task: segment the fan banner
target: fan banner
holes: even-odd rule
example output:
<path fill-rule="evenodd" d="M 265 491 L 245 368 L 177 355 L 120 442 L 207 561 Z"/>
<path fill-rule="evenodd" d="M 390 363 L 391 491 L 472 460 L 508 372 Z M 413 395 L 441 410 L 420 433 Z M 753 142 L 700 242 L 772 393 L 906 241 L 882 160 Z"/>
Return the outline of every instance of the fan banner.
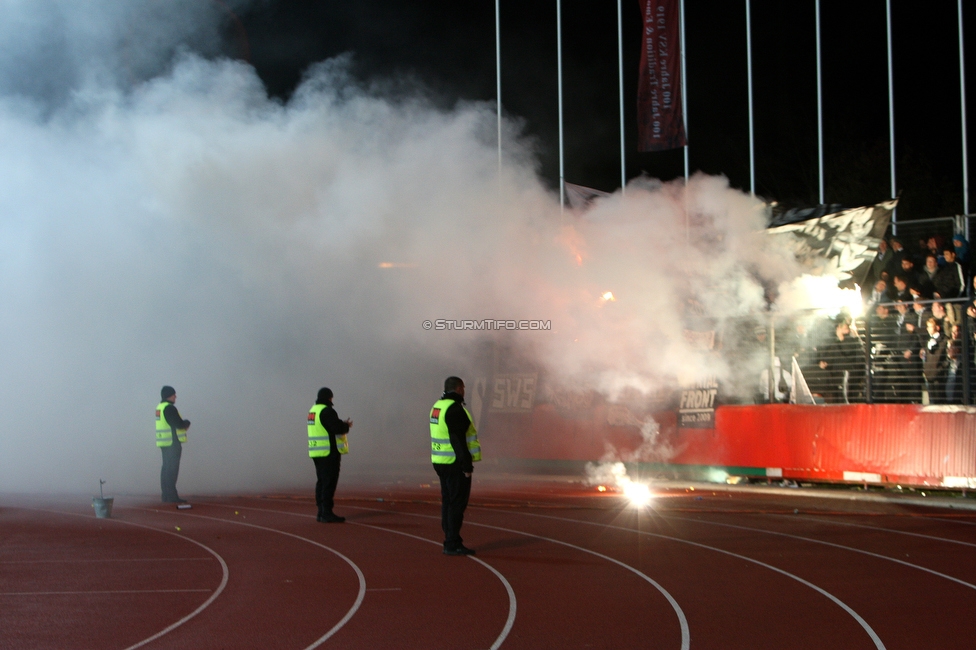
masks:
<path fill-rule="evenodd" d="M 640 0 L 643 22 L 642 44 L 638 90 L 638 151 L 645 152 L 661 151 L 683 147 L 687 144 L 682 111 L 680 54 L 681 50 L 678 0 Z"/>

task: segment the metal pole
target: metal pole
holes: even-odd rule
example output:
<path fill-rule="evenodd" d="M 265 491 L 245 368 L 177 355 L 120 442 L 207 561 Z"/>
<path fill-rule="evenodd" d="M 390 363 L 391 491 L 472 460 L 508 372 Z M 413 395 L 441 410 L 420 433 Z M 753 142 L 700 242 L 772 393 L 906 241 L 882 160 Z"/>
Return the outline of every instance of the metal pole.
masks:
<path fill-rule="evenodd" d="M 562 67 L 562 41 L 561 18 L 561 0 L 556 0 L 557 14 L 557 39 L 558 61 L 557 65 L 558 75 L 558 112 L 559 140 L 559 173 L 560 207 L 562 212 L 565 206 L 565 189 L 563 119 L 563 90 Z"/>
<path fill-rule="evenodd" d="M 874 403 L 873 394 L 873 376 L 871 371 L 874 360 L 872 359 L 871 352 L 873 344 L 872 339 L 873 334 L 870 313 L 865 318 L 864 364 L 865 380 L 865 397 L 864 401 L 869 404 Z"/>
<path fill-rule="evenodd" d="M 622 8 L 622 0 L 617 0 L 618 28 L 618 60 L 619 82 L 619 108 L 620 130 L 621 192 L 624 196 L 626 185 L 625 135 L 624 94 L 624 74 L 623 51 Z"/>
<path fill-rule="evenodd" d="M 824 181 L 824 160 L 823 137 L 822 81 L 821 35 L 820 12 L 820 0 L 816 0 L 815 4 L 816 18 L 816 45 L 817 67 L 817 100 L 818 122 L 818 164 L 819 186 L 819 202 L 822 206 L 825 202 Z"/>
<path fill-rule="evenodd" d="M 688 132 L 687 101 L 687 83 L 685 33 L 685 21 L 684 0 L 680 0 L 679 8 L 680 12 L 681 42 L 680 46 L 681 58 L 681 81 L 683 122 L 685 130 L 686 139 L 686 143 L 684 147 L 684 173 L 686 186 L 689 179 L 689 145 L 687 144 Z"/>
<path fill-rule="evenodd" d="M 966 107 L 966 92 L 964 58 L 964 46 L 962 0 L 958 0 L 959 54 L 960 80 L 961 104 L 962 126 L 962 153 L 963 175 L 964 214 L 969 215 L 969 197 L 968 164 L 967 120 Z"/>
<path fill-rule="evenodd" d="M 894 100 L 893 85 L 892 31 L 891 24 L 891 0 L 886 0 L 887 57 L 888 67 L 889 111 L 889 122 L 891 193 L 892 198 L 897 197 L 895 152 Z M 892 213 L 892 234 L 897 236 L 897 206 Z"/>
<path fill-rule="evenodd" d="M 964 312 L 960 323 L 962 336 L 961 347 L 961 358 L 959 362 L 962 366 L 962 403 L 968 405 L 972 404 L 972 385 L 973 377 L 971 372 L 973 355 L 975 353 L 972 344 L 972 334 L 969 327 L 970 319 Z M 972 292 L 968 295 L 972 296 Z"/>
<path fill-rule="evenodd" d="M 746 1 L 747 63 L 748 103 L 749 129 L 749 155 L 750 177 L 750 192 L 754 197 L 755 193 L 755 166 L 753 104 L 752 83 L 752 63 L 751 40 L 751 21 L 750 0 Z"/>
<path fill-rule="evenodd" d="M 767 403 L 776 403 L 776 390 L 782 371 L 777 373 L 775 364 L 776 358 L 775 329 L 775 321 L 772 313 L 770 313 L 768 323 L 768 349 L 769 353 L 768 366 L 768 380 L 767 384 L 768 398 Z"/>
<path fill-rule="evenodd" d="M 500 181 L 502 170 L 502 111 L 501 78 L 500 28 L 500 0 L 495 0 L 496 56 L 496 94 L 497 100 L 496 104 L 497 114 L 497 132 L 498 154 L 498 172 Z"/>

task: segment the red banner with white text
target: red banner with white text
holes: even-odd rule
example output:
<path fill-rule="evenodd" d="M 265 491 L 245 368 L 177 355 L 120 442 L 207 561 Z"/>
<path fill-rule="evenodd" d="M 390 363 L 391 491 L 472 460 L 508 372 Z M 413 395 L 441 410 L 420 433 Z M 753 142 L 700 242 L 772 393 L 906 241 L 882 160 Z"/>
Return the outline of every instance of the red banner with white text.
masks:
<path fill-rule="evenodd" d="M 686 146 L 686 139 L 682 109 L 680 56 L 681 50 L 678 0 L 640 0 L 643 21 L 642 46 L 638 92 L 638 151 L 647 152 L 668 150 Z"/>

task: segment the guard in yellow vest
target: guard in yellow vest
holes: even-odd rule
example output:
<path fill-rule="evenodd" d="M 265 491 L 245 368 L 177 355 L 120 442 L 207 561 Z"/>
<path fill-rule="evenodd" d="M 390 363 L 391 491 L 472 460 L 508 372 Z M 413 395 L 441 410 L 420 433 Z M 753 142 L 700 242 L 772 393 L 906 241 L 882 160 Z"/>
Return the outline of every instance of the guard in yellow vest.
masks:
<path fill-rule="evenodd" d="M 175 405 L 176 399 L 176 390 L 170 386 L 163 386 L 161 390 L 161 402 L 157 405 L 155 413 L 155 422 L 156 444 L 160 449 L 162 454 L 162 465 L 160 478 L 162 501 L 166 503 L 186 504 L 185 500 L 179 497 L 176 487 L 179 471 L 182 452 L 182 445 L 187 442 L 187 431 L 190 426 L 190 420 L 183 420 Z M 185 504 L 181 507 L 190 507 Z"/>
<path fill-rule="evenodd" d="M 341 422 L 333 406 L 333 392 L 328 388 L 324 387 L 319 390 L 316 402 L 309 411 L 307 417 L 308 446 L 309 454 L 315 465 L 317 480 L 316 485 L 317 521 L 324 523 L 342 523 L 346 519 L 333 513 L 334 497 L 340 472 L 341 456 L 348 453 L 347 434 L 353 423 L 351 418 Z"/>
<path fill-rule="evenodd" d="M 447 555 L 474 555 L 475 551 L 464 546 L 460 534 L 464 513 L 468 503 L 472 483 L 473 463 L 481 460 L 481 450 L 472 416 L 464 406 L 465 385 L 460 378 L 452 376 L 445 379 L 443 396 L 433 406 L 430 412 L 431 458 L 434 469 L 440 480 L 442 503 L 442 528 L 445 536 L 443 553 Z"/>

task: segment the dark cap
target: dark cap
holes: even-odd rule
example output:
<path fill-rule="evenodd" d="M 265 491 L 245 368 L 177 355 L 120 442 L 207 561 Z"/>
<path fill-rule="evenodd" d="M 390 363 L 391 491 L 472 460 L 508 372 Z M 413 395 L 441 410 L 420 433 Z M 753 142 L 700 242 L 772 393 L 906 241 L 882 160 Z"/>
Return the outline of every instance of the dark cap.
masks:
<path fill-rule="evenodd" d="M 162 400 L 167 400 L 171 396 L 175 395 L 177 393 L 173 387 L 166 385 L 164 385 L 161 390 L 161 396 Z"/>
<path fill-rule="evenodd" d="M 333 398 L 333 391 L 326 387 L 322 387 L 318 392 L 317 399 L 317 403 L 323 403 L 330 402 Z"/>
<path fill-rule="evenodd" d="M 450 376 L 445 380 L 444 385 L 444 392 L 456 392 L 458 388 L 459 388 L 465 384 L 462 379 L 456 376 Z"/>

